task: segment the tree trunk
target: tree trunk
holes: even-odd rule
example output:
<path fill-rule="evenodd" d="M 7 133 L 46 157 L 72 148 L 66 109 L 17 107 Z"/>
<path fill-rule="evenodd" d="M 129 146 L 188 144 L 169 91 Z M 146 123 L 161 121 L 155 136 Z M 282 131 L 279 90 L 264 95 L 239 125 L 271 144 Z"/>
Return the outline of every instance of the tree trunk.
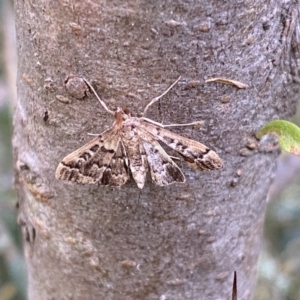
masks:
<path fill-rule="evenodd" d="M 15 112 L 14 150 L 16 167 L 16 184 L 19 195 L 19 222 L 23 228 L 29 281 L 28 292 L 30 300 L 71 299 L 230 299 L 233 274 L 237 270 L 238 299 L 251 299 L 255 285 L 256 269 L 267 195 L 278 151 L 273 139 L 265 139 L 259 144 L 253 137 L 263 124 L 275 118 L 286 118 L 295 112 L 299 87 L 299 38 L 298 5 L 291 1 L 214 1 L 179 0 L 173 1 L 15 1 L 18 48 L 18 100 Z M 78 83 L 77 76 L 83 76 L 92 82 L 101 97 L 111 109 L 127 106 L 134 116 L 141 112 L 148 102 L 167 88 L 181 74 L 182 80 L 160 102 L 152 107 L 147 117 L 162 123 L 186 123 L 198 120 L 204 120 L 202 128 L 179 128 L 173 130 L 181 135 L 201 142 L 215 150 L 226 165 L 222 171 L 200 172 L 182 165 L 187 183 L 161 187 L 157 186 L 148 178 L 143 189 L 139 190 L 133 180 L 120 188 L 95 185 L 80 185 L 56 180 L 54 176 L 56 167 L 62 158 L 92 139 L 87 133 L 99 133 L 111 126 L 113 120 L 90 93 Z M 218 83 L 205 83 L 205 79 L 222 76 L 249 84 L 248 90 Z"/>

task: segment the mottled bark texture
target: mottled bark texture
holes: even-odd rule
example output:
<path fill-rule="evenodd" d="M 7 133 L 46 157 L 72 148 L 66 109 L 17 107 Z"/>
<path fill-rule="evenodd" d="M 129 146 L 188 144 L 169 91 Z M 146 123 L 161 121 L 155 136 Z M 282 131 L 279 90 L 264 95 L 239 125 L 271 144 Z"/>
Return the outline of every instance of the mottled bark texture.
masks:
<path fill-rule="evenodd" d="M 253 136 L 262 125 L 275 118 L 289 118 L 295 111 L 299 90 L 299 50 L 300 34 L 297 1 L 270 0 L 227 1 L 170 0 L 58 1 L 17 0 L 15 4 L 18 47 L 18 101 L 15 112 L 15 129 L 14 144 L 17 188 L 19 193 L 19 221 L 23 229 L 29 279 L 29 300 L 96 299 L 229 299 L 234 270 L 237 271 L 239 299 L 251 299 L 255 285 L 256 269 L 267 195 L 279 150 L 272 139 L 258 145 Z M 179 128 L 173 130 L 182 135 L 204 143 L 216 151 L 224 161 L 225 167 L 222 171 L 199 172 L 182 165 L 188 182 L 167 187 L 157 187 L 148 179 L 143 190 L 139 190 L 132 180 L 120 188 L 93 185 L 83 186 L 54 180 L 55 169 L 62 158 L 92 138 L 87 133 L 99 133 L 110 126 L 113 120 L 102 108 L 93 95 L 64 80 L 71 75 L 81 75 L 90 80 L 111 109 L 125 105 L 135 114 L 141 112 L 149 100 L 160 93 L 181 74 L 182 80 L 169 94 L 149 111 L 148 117 L 166 123 L 183 123 L 199 120 L 206 121 L 202 128 Z M 251 88 L 243 89 L 219 83 L 205 83 L 205 78 L 224 77 L 241 81 L 248 84 Z"/>

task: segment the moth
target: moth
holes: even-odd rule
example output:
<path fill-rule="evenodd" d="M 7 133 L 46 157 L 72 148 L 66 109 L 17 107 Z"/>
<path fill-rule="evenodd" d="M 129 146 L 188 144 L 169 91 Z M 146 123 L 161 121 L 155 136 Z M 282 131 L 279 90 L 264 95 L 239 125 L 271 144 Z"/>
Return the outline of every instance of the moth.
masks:
<path fill-rule="evenodd" d="M 85 82 L 92 91 L 104 109 L 116 118 L 113 125 L 107 130 L 98 135 L 89 142 L 77 150 L 66 156 L 58 165 L 55 176 L 59 180 L 65 180 L 83 184 L 93 184 L 98 183 L 102 185 L 115 186 L 121 186 L 129 180 L 131 174 L 139 189 L 144 187 L 147 172 L 150 171 L 152 180 L 159 186 L 166 186 L 175 183 L 181 183 L 185 182 L 185 177 L 181 170 L 171 157 L 165 151 L 162 147 L 159 142 L 163 143 L 177 152 L 190 167 L 203 171 L 208 170 L 219 169 L 223 167 L 222 161 L 217 154 L 206 146 L 196 141 L 181 136 L 166 129 L 167 127 L 182 126 L 190 126 L 202 123 L 198 121 L 186 124 L 176 124 L 164 125 L 144 117 L 150 106 L 167 94 L 170 90 L 180 79 L 180 76 L 165 92 L 151 100 L 144 110 L 141 117 L 132 117 L 127 109 L 118 107 L 115 111 L 110 110 L 97 94 L 93 87 L 87 80 L 83 78 Z"/>

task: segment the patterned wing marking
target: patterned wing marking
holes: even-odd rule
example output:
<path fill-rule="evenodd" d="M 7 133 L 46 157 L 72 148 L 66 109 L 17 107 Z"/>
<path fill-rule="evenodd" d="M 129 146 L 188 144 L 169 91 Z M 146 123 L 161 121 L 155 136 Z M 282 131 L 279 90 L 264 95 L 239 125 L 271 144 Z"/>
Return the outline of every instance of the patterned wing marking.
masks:
<path fill-rule="evenodd" d="M 140 135 L 146 154 L 147 159 L 150 170 L 152 180 L 159 186 L 164 186 L 172 184 L 178 182 L 185 182 L 185 178 L 183 174 L 180 169 L 169 156 L 161 146 L 149 133 L 141 132 Z"/>
<path fill-rule="evenodd" d="M 126 183 L 129 178 L 129 164 L 125 148 L 121 140 L 117 149 L 117 150 L 114 155 L 104 172 L 100 182 L 103 185 L 116 186 L 120 186 Z"/>
<path fill-rule="evenodd" d="M 198 142 L 181 136 L 168 130 L 152 124 L 144 122 L 141 122 L 140 128 L 145 132 L 151 133 L 151 135 L 179 153 L 187 163 L 191 167 L 200 170 L 207 170 L 220 169 L 224 166 L 219 156 L 215 152 L 204 145 Z"/>
<path fill-rule="evenodd" d="M 84 184 L 92 184 L 101 180 L 104 172 L 109 165 L 118 147 L 119 141 L 119 136 L 117 128 L 113 126 L 77 150 L 66 156 L 59 164 L 56 171 L 55 178 L 61 180 L 66 180 Z"/>
<path fill-rule="evenodd" d="M 136 183 L 141 190 L 144 186 L 148 169 L 148 164 L 144 147 L 143 146 L 140 141 L 140 137 L 136 128 L 126 127 L 126 125 L 123 129 L 121 139 L 125 147 L 128 157 L 130 169 L 132 176 Z"/>

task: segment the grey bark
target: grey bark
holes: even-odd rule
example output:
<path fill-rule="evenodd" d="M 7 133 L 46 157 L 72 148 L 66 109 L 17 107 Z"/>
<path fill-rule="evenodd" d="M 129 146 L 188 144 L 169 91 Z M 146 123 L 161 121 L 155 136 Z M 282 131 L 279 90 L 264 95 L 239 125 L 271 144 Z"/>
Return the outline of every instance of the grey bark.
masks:
<path fill-rule="evenodd" d="M 16 166 L 16 184 L 19 194 L 19 222 L 23 228 L 29 280 L 28 293 L 29 300 L 75 299 L 230 299 L 233 271 L 237 271 L 239 299 L 251 299 L 255 285 L 256 269 L 268 190 L 274 169 L 278 149 L 271 138 L 258 145 L 253 136 L 262 125 L 273 118 L 286 118 L 295 112 L 299 78 L 299 38 L 298 3 L 293 1 L 198 1 L 194 0 L 158 1 L 16 1 L 15 5 L 18 48 L 18 100 L 15 112 L 14 150 Z M 169 94 L 149 111 L 148 117 L 166 123 L 183 123 L 199 120 L 206 121 L 202 129 L 182 128 L 174 129 L 177 133 L 201 142 L 216 150 L 226 165 L 223 171 L 199 172 L 182 165 L 187 180 L 185 184 L 162 187 L 155 186 L 149 178 L 141 192 L 132 180 L 120 188 L 97 186 L 79 186 L 75 184 L 55 181 L 54 175 L 57 165 L 62 158 L 91 139 L 86 133 L 99 133 L 110 126 L 113 121 L 91 94 L 83 96 L 65 87 L 65 79 L 71 75 L 81 75 L 93 82 L 100 95 L 110 108 L 125 106 L 134 114 L 140 113 L 148 101 L 160 93 L 181 74 L 182 80 Z M 241 81 L 248 84 L 250 88 L 242 89 L 218 83 L 205 83 L 205 78 L 224 77 Z"/>

